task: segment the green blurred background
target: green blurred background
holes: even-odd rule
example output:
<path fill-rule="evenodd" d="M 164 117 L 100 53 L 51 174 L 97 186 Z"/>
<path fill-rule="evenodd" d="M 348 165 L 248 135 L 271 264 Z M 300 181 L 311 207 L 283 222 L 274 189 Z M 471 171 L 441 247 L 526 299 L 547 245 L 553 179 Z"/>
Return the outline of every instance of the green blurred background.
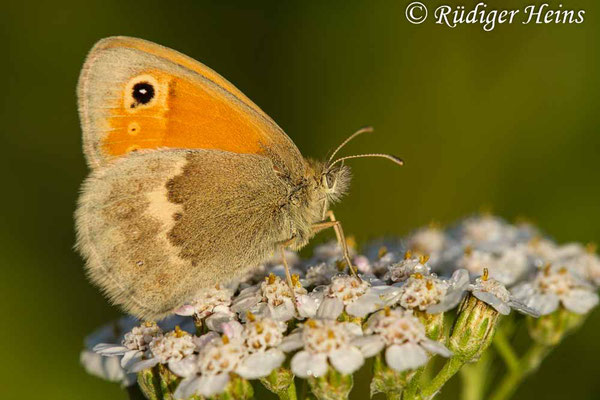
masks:
<path fill-rule="evenodd" d="M 87 51 L 100 38 L 117 34 L 141 37 L 180 50 L 212 67 L 238 86 L 284 128 L 306 156 L 321 157 L 355 129 L 368 124 L 375 126 L 377 134 L 357 140 L 344 151 L 388 151 L 402 156 L 407 163 L 402 169 L 382 160 L 358 160 L 352 163 L 355 175 L 351 193 L 336 210 L 346 229 L 361 241 L 385 233 L 403 234 L 432 220 L 446 223 L 486 206 L 509 220 L 524 215 L 560 241 L 600 241 L 600 186 L 598 181 L 600 142 L 600 4 L 593 0 L 563 0 L 564 7 L 588 11 L 582 25 L 503 25 L 488 33 L 479 26 L 442 27 L 429 20 L 421 25 L 410 25 L 403 14 L 408 1 L 312 1 L 284 2 L 71 0 L 3 3 L 1 12 L 3 93 L 1 100 L 3 174 L 0 305 L 4 317 L 0 334 L 0 385 L 3 399 L 126 399 L 119 387 L 87 375 L 77 362 L 84 336 L 119 313 L 86 281 L 79 256 L 72 249 L 74 238 L 72 217 L 79 187 L 87 172 L 82 154 L 75 94 L 76 79 Z M 600 357 L 600 313 L 597 309 L 581 332 L 567 340 L 517 394 L 516 399 L 600 399 L 599 361 Z M 524 8 L 530 1 L 489 1 L 490 8 Z M 442 394 L 445 399 L 457 398 L 452 385 Z M 367 396 L 363 388 L 355 398 Z M 443 4 L 424 0 L 429 6 Z"/>

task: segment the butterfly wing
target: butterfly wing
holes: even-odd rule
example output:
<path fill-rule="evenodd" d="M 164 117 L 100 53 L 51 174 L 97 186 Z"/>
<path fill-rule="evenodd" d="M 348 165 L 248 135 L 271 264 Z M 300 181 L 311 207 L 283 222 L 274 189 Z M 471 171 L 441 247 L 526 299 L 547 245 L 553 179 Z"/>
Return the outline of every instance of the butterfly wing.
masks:
<path fill-rule="evenodd" d="M 280 243 L 292 236 L 289 213 L 283 212 L 281 202 L 286 198 L 289 188 L 277 176 L 269 159 L 260 155 L 234 153 L 215 150 L 164 150 L 160 151 L 143 151 L 116 160 L 104 168 L 93 170 L 83 186 L 76 215 L 77 247 L 86 259 L 86 269 L 90 278 L 115 303 L 140 318 L 161 318 L 195 297 L 199 290 L 238 278 L 250 267 L 263 262 Z"/>
<path fill-rule="evenodd" d="M 140 39 L 124 37 L 113 37 L 100 40 L 90 52 L 81 73 L 78 88 L 79 109 L 83 133 L 83 146 L 89 165 L 93 168 L 106 166 L 115 159 L 131 152 L 144 149 L 177 148 L 184 149 L 217 149 L 236 153 L 265 155 L 272 160 L 275 167 L 287 173 L 302 171 L 304 167 L 302 156 L 292 141 L 271 118 L 230 83 L 208 67 L 174 50 Z"/>

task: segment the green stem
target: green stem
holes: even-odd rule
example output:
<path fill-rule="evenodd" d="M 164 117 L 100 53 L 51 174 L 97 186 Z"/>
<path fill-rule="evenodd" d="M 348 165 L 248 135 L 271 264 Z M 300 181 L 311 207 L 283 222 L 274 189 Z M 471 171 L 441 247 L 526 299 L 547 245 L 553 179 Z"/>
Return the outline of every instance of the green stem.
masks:
<path fill-rule="evenodd" d="M 424 382 L 428 382 L 432 379 L 436 364 L 438 364 L 439 357 L 435 357 L 435 358 L 430 359 L 428 363 L 424 367 L 420 377 L 420 382 L 421 386 Z"/>
<path fill-rule="evenodd" d="M 483 400 L 485 395 L 486 389 L 488 382 L 488 375 L 492 361 L 492 357 L 490 352 L 485 352 L 480 359 L 480 360 L 475 363 L 471 363 L 464 365 L 460 371 L 462 385 L 461 400 Z"/>
<path fill-rule="evenodd" d="M 420 387 L 421 377 L 425 367 L 420 367 L 415 373 L 407 385 L 404 391 L 402 398 L 404 400 L 417 400 L 419 399 L 418 395 Z"/>
<path fill-rule="evenodd" d="M 439 372 L 423 389 L 421 393 L 421 399 L 431 399 L 441 388 L 444 384 L 458 372 L 465 363 L 464 359 L 455 356 L 447 360 L 443 367 Z"/>
<path fill-rule="evenodd" d="M 501 381 L 490 400 L 506 400 L 511 398 L 521 382 L 538 368 L 542 361 L 548 354 L 552 348 L 541 344 L 535 343 L 532 346 L 519 362 L 517 369 L 508 372 Z"/>
<path fill-rule="evenodd" d="M 518 370 L 520 366 L 520 362 L 506 335 L 502 329 L 498 329 L 493 340 L 493 343 L 497 351 L 504 361 L 509 371 L 514 371 Z"/>

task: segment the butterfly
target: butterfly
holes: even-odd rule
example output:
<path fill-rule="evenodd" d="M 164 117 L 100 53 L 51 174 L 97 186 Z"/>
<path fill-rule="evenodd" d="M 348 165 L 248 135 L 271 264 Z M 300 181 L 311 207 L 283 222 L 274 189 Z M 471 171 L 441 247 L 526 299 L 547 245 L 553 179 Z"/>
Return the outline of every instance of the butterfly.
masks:
<path fill-rule="evenodd" d="M 293 142 L 273 120 L 233 85 L 208 67 L 178 52 L 144 40 L 126 37 L 110 37 L 99 41 L 91 50 L 82 69 L 77 90 L 85 156 L 91 172 L 83 184 L 75 215 L 78 249 L 85 259 L 87 275 L 113 303 L 141 319 L 161 319 L 191 300 L 203 289 L 238 278 L 283 248 L 300 249 L 320 230 L 334 228 L 347 264 L 353 271 L 341 224 L 330 211 L 330 205 L 340 200 L 349 187 L 350 171 L 344 160 L 366 156 L 383 157 L 402 165 L 400 158 L 385 154 L 368 154 L 334 158 L 338 151 L 353 138 L 372 129 L 366 128 L 358 131 L 341 144 L 326 162 L 305 159 Z M 286 265 L 288 284 L 292 280 Z"/>

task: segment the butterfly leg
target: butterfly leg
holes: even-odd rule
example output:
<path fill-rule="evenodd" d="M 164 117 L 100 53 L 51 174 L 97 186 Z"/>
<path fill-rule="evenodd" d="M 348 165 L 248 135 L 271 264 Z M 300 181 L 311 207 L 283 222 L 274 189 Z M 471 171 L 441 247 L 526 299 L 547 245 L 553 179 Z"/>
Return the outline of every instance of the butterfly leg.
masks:
<path fill-rule="evenodd" d="M 312 228 L 315 233 L 328 228 L 333 227 L 336 234 L 337 240 L 342 249 L 344 259 L 348 265 L 351 272 L 354 276 L 358 277 L 357 272 L 351 261 L 347 244 L 341 223 L 341 222 L 336 219 L 334 214 L 330 209 L 325 215 L 331 220 L 329 221 L 313 224 Z"/>
<path fill-rule="evenodd" d="M 296 239 L 293 236 L 291 239 L 287 240 L 281 244 L 280 251 L 281 251 L 282 263 L 283 263 L 286 276 L 286 280 L 290 290 L 292 297 L 294 301 L 294 305 L 297 310 L 298 306 L 298 300 L 296 296 L 296 293 L 294 289 L 294 284 L 287 261 L 285 253 L 285 249 Z"/>

